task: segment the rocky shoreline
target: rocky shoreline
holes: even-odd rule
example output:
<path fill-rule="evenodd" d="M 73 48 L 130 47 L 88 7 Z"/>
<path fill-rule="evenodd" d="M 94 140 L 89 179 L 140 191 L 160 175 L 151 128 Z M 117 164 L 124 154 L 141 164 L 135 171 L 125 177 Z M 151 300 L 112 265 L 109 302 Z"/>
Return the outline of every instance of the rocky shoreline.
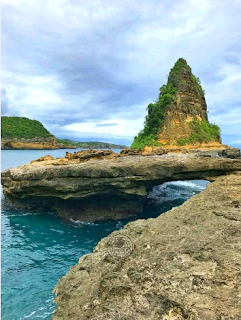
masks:
<path fill-rule="evenodd" d="M 37 212 L 54 210 L 60 217 L 70 220 L 93 221 L 105 219 L 119 219 L 142 212 L 149 191 L 155 186 L 164 182 L 178 180 L 203 179 L 212 181 L 204 191 L 188 200 L 184 204 L 161 215 L 157 219 L 139 220 L 128 224 L 122 229 L 101 240 L 92 253 L 81 257 L 78 264 L 72 268 L 59 282 L 54 290 L 57 309 L 53 316 L 53 320 L 88 320 L 134 320 L 227 320 L 241 320 L 241 276 L 240 272 L 241 264 L 241 161 L 239 149 L 221 146 L 220 148 L 178 149 L 146 148 L 142 151 L 127 149 L 118 154 L 108 150 L 97 150 L 66 153 L 66 157 L 55 159 L 51 156 L 45 156 L 26 165 L 6 170 L 2 174 L 2 181 L 5 204 L 18 210 L 27 209 Z"/>
<path fill-rule="evenodd" d="M 70 269 L 67 275 L 60 280 L 54 290 L 57 309 L 53 316 L 53 320 L 75 319 L 82 320 L 90 319 L 95 320 L 115 320 L 119 319 L 132 320 L 217 320 L 222 319 L 241 320 L 241 242 L 241 171 L 231 175 L 219 177 L 202 192 L 188 200 L 184 204 L 169 211 L 155 219 L 138 220 L 125 226 L 123 230 L 116 231 L 107 237 L 101 240 L 92 253 L 81 257 L 78 264 Z"/>
<path fill-rule="evenodd" d="M 119 219 L 138 214 L 142 211 L 149 193 L 153 187 L 164 182 L 178 180 L 203 179 L 213 181 L 218 176 L 232 173 L 241 169 L 241 159 L 233 159 L 227 158 L 228 154 L 232 156 L 238 151 L 234 148 L 209 150 L 201 150 L 200 153 L 187 151 L 179 153 L 158 148 L 152 151 L 124 150 L 119 154 L 115 153 L 110 150 L 101 150 L 83 151 L 72 153 L 67 153 L 66 157 L 55 159 L 50 155 L 31 162 L 31 164 L 9 169 L 2 173 L 2 181 L 5 203 L 18 210 L 25 209 L 36 212 L 47 211 L 54 211 L 61 217 L 65 219 L 79 220 L 88 222 L 106 219 Z"/>
<path fill-rule="evenodd" d="M 41 137 L 37 137 L 32 139 L 20 138 L 2 138 L 1 141 L 1 149 L 4 150 L 31 150 L 29 149 L 35 150 L 39 150 L 37 149 L 44 150 L 53 150 L 58 149 L 56 142 L 56 138 L 52 136 L 53 137 L 46 137 L 48 138 Z"/>

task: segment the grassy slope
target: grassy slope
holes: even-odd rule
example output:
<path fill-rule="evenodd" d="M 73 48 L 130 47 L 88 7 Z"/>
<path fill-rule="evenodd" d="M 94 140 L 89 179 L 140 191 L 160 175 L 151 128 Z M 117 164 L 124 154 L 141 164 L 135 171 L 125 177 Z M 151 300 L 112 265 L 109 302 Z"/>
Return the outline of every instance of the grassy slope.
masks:
<path fill-rule="evenodd" d="M 53 136 L 39 121 L 26 118 L 22 117 L 10 117 L 2 116 L 1 119 L 1 134 L 2 138 L 21 138 L 30 139 L 38 137 L 42 137 L 45 138 Z"/>
<path fill-rule="evenodd" d="M 30 139 L 38 137 L 44 137 L 42 138 L 50 137 L 54 137 L 40 122 L 36 120 L 32 120 L 24 117 L 11 117 L 1 116 L 1 134 L 2 138 L 15 138 L 22 139 L 20 138 Z M 57 139 L 57 142 L 67 147 L 73 145 L 80 148 L 90 148 L 88 147 L 97 148 L 106 148 L 121 147 L 125 147 L 113 144 L 101 142 L 75 142 L 71 140 L 67 139 Z"/>

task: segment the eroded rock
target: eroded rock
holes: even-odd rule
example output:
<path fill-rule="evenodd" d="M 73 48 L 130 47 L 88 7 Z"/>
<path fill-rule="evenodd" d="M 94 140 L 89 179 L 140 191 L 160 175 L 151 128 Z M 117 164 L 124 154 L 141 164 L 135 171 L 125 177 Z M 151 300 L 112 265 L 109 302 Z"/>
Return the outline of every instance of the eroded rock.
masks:
<path fill-rule="evenodd" d="M 239 172 L 238 174 L 218 178 L 199 194 L 185 202 L 182 206 L 174 208 L 155 219 L 141 220 L 127 224 L 123 230 L 113 232 L 111 235 L 101 240 L 92 253 L 81 257 L 78 264 L 70 269 L 66 276 L 61 279 L 54 290 L 57 309 L 53 316 L 53 320 L 98 320 L 102 319 L 115 320 L 175 320 L 219 320 L 223 319 L 236 320 L 241 320 L 241 271 L 241 176 Z M 127 252 L 128 254 L 118 258 L 113 253 L 113 242 L 116 255 Z M 118 248 L 118 236 L 121 240 Z"/>
<path fill-rule="evenodd" d="M 84 160 L 99 159 L 112 159 L 118 157 L 119 155 L 111 150 L 105 149 L 107 150 L 83 150 L 76 152 L 72 153 L 66 152 L 66 154 L 65 158 L 72 160 L 73 159 L 78 159 L 84 161 Z"/>
<path fill-rule="evenodd" d="M 148 193 L 153 187 L 166 181 L 200 179 L 214 180 L 218 176 L 241 170 L 241 159 L 232 159 L 216 157 L 195 157 L 195 154 L 169 154 L 149 156 L 140 155 L 121 157 L 111 152 L 107 153 L 94 153 L 94 158 L 88 154 L 82 152 L 74 154 L 74 158 L 70 157 L 43 161 L 38 161 L 31 164 L 7 170 L 2 173 L 2 180 L 5 203 L 17 209 L 27 209 L 35 212 L 42 211 L 55 211 L 64 218 L 85 221 L 93 221 L 105 219 L 120 219 L 141 212 Z"/>

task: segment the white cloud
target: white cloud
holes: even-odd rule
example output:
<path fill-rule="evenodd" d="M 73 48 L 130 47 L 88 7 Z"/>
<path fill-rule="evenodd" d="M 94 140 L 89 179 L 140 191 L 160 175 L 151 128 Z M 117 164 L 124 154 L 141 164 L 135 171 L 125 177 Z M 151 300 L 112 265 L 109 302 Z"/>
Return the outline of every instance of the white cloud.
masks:
<path fill-rule="evenodd" d="M 70 125 L 64 127 L 64 130 L 81 133 L 92 133 L 96 134 L 96 136 L 105 134 L 110 135 L 114 134 L 115 135 L 121 137 L 134 137 L 143 126 L 143 118 L 139 118 L 134 121 L 132 120 L 127 120 L 121 119 L 115 118 L 117 119 L 112 119 L 101 122 L 95 123 L 97 122 L 78 123 L 74 123 Z M 98 124 L 112 124 L 110 123 L 114 123 L 117 125 L 109 126 L 98 126 Z"/>
<path fill-rule="evenodd" d="M 11 112 L 41 120 L 57 135 L 61 132 L 73 134 L 83 132 L 93 135 L 109 134 L 131 139 L 142 128 L 147 104 L 157 97 L 159 88 L 166 80 L 166 76 L 176 60 L 180 57 L 184 57 L 201 80 L 206 91 L 210 120 L 221 125 L 224 133 L 240 132 L 241 97 L 240 93 L 241 77 L 240 73 L 241 57 L 241 24 L 240 20 L 241 2 L 237 0 L 230 2 L 219 0 L 212 2 L 205 0 L 201 1 L 183 0 L 164 2 L 153 0 L 128 1 L 106 0 L 102 1 L 54 0 L 33 1 L 23 0 L 2 0 L 3 49 L 2 58 L 2 82 L 11 103 Z M 95 125 L 97 120 L 101 123 L 117 122 L 116 126 L 103 127 Z"/>

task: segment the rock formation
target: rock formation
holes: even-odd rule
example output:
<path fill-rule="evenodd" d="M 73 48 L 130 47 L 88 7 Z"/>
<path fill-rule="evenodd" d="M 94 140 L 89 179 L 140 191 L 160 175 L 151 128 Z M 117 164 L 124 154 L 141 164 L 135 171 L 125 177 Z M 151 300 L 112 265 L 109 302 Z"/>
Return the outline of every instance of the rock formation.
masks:
<path fill-rule="evenodd" d="M 148 104 L 148 114 L 145 121 L 144 128 L 134 140 L 132 148 L 142 148 L 146 145 L 156 145 L 160 144 L 165 145 L 190 145 L 198 143 L 205 144 L 211 142 L 216 142 L 221 143 L 220 131 L 218 126 L 208 123 L 207 108 L 204 92 L 201 86 L 200 80 L 193 75 L 191 69 L 185 60 L 181 58 L 175 64 L 169 74 L 167 84 L 161 87 L 158 99 L 155 103 Z"/>
<path fill-rule="evenodd" d="M 1 116 L 1 149 L 5 149 L 9 150 L 14 149 L 57 149 L 56 139 L 39 121 L 33 120 L 27 118 L 19 117 L 11 117 Z"/>
<path fill-rule="evenodd" d="M 30 165 L 26 165 L 6 170 L 2 174 L 2 180 L 5 203 L 17 209 L 26 209 L 36 211 L 56 211 L 62 218 L 86 221 L 92 221 L 106 219 L 118 219 L 137 214 L 142 211 L 148 193 L 154 186 L 167 181 L 195 179 L 204 179 L 211 180 L 220 175 L 228 174 L 241 169 L 241 159 L 230 159 L 219 156 L 230 154 L 230 148 L 213 151 L 203 151 L 199 153 L 176 153 L 164 154 L 159 150 L 133 155 L 127 155 L 124 150 L 120 155 L 109 150 L 74 152 L 74 154 L 67 153 L 65 158 L 54 159 L 50 156 L 42 158 L 36 161 L 32 161 Z"/>
<path fill-rule="evenodd" d="M 127 224 L 122 230 L 114 232 L 107 237 L 101 240 L 92 253 L 81 257 L 78 264 L 70 269 L 66 276 L 61 279 L 54 290 L 57 309 L 53 316 L 53 320 L 119 320 L 223 320 L 241 320 L 241 241 L 241 172 L 234 174 L 219 177 L 202 192 L 185 202 L 182 206 L 174 208 L 155 219 L 141 220 Z"/>
<path fill-rule="evenodd" d="M 1 149 L 5 150 L 24 149 L 41 149 L 45 150 L 58 149 L 57 145 L 56 144 L 56 139 L 55 137 L 51 137 L 47 138 L 36 137 L 36 138 L 29 139 L 21 138 L 2 138 L 1 141 Z"/>

